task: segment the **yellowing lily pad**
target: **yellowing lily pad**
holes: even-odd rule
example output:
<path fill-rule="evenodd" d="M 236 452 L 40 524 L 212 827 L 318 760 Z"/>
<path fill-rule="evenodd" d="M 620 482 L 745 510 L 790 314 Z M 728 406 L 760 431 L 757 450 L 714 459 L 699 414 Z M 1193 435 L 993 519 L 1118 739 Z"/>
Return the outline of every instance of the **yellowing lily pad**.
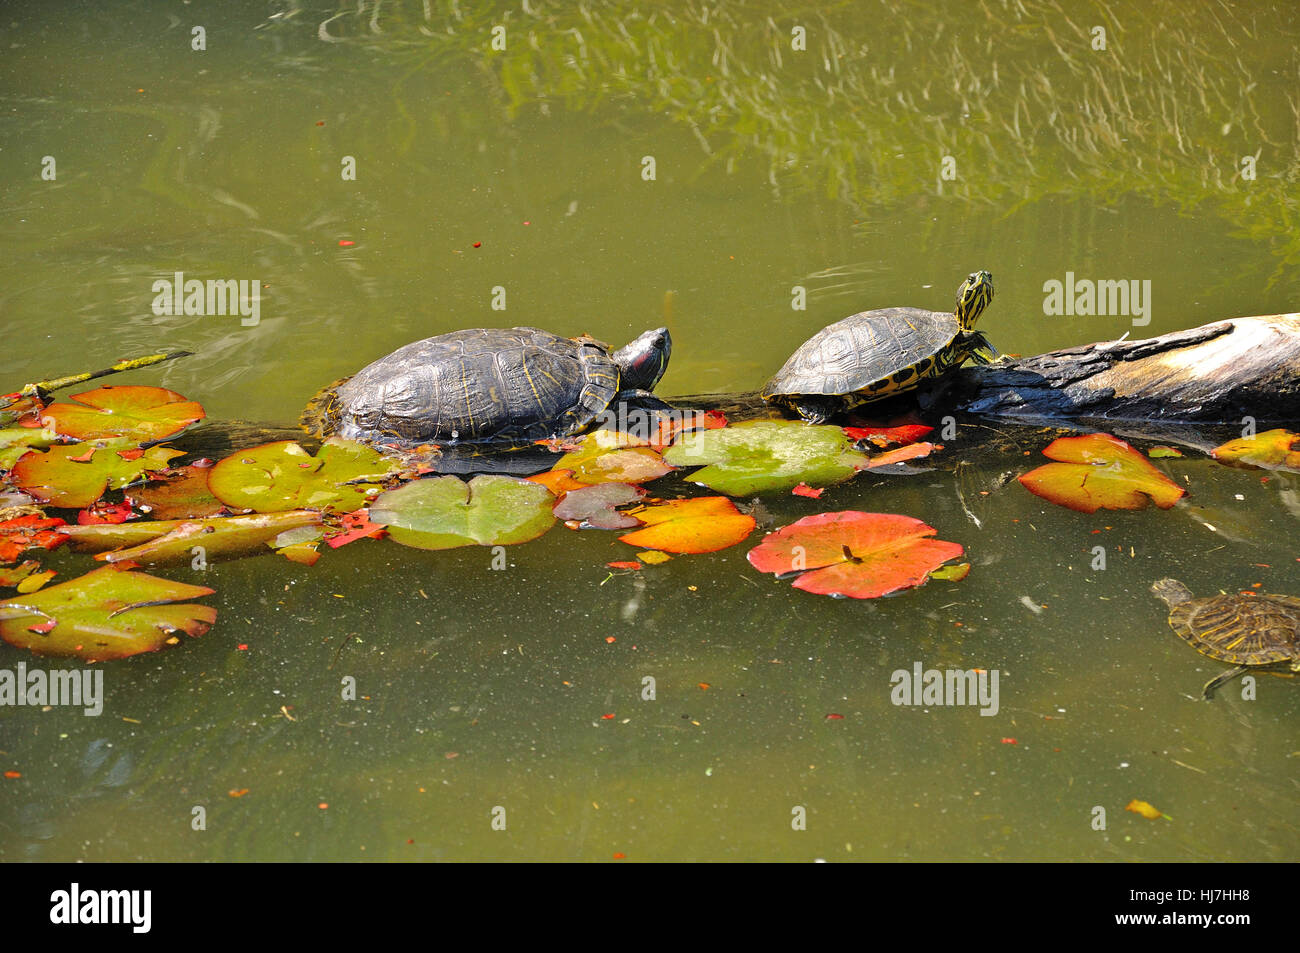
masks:
<path fill-rule="evenodd" d="M 64 583 L 0 601 L 0 638 L 14 645 L 45 655 L 78 657 L 87 660 L 108 660 L 157 650 L 179 633 L 202 636 L 216 619 L 216 609 L 204 605 L 174 603 L 211 594 L 214 590 L 106 566 Z"/>
<path fill-rule="evenodd" d="M 1164 509 L 1172 507 L 1186 492 L 1150 463 L 1141 453 L 1122 440 L 1107 434 L 1090 434 L 1083 436 L 1057 439 L 1043 451 L 1044 455 L 1059 462 L 1047 464 L 1019 477 L 1019 482 L 1029 491 L 1050 501 L 1081 512 L 1092 513 L 1099 509 L 1139 509 L 1151 502 Z"/>
<path fill-rule="evenodd" d="M 639 484 L 662 477 L 673 470 L 656 450 L 638 444 L 638 439 L 615 431 L 596 431 L 583 437 L 580 449 L 565 454 L 556 463 L 552 470 L 572 470 L 572 479 L 584 484 L 613 483 Z"/>
<path fill-rule="evenodd" d="M 34 450 L 26 454 L 14 465 L 11 478 L 14 483 L 38 501 L 54 506 L 68 508 L 84 508 L 97 500 L 108 489 L 118 489 L 143 479 L 148 473 L 166 469 L 169 460 L 183 453 L 178 450 L 158 446 L 142 451 L 138 450 L 96 449 L 92 444 L 57 445 L 44 452 Z"/>
<path fill-rule="evenodd" d="M 479 475 L 467 483 L 452 475 L 418 480 L 381 494 L 370 508 L 370 520 L 375 524 L 387 527 L 390 538 L 401 544 L 418 548 L 436 550 L 472 545 L 505 545 L 525 542 L 543 535 L 555 521 L 552 509 L 555 499 L 549 490 L 535 482 L 501 475 Z"/>
<path fill-rule="evenodd" d="M 921 521 L 905 515 L 846 511 L 814 514 L 770 534 L 747 555 L 750 562 L 758 571 L 778 574 L 799 573 L 792 586 L 808 592 L 855 598 L 875 598 L 898 590 L 920 585 L 945 562 L 963 554 L 962 545 L 932 538 L 937 531 Z"/>
<path fill-rule="evenodd" d="M 1300 473 L 1300 435 L 1283 429 L 1274 429 L 1250 437 L 1230 441 L 1213 450 L 1212 454 L 1216 460 L 1229 465 L 1289 470 Z"/>
<path fill-rule="evenodd" d="M 645 524 L 644 528 L 620 537 L 621 541 L 636 546 L 673 553 L 704 553 L 717 551 L 739 543 L 751 533 L 756 525 L 754 518 L 739 511 L 732 502 L 724 497 L 702 497 L 663 503 L 637 510 L 631 514 Z"/>
<path fill-rule="evenodd" d="M 398 467 L 396 461 L 361 443 L 330 437 L 314 457 L 295 442 L 285 441 L 267 444 L 233 454 L 214 465 L 208 473 L 208 488 L 215 497 L 229 507 L 265 513 L 306 508 L 347 512 L 360 508 L 381 491 L 381 485 Z"/>
<path fill-rule="evenodd" d="M 679 467 L 704 466 L 689 477 L 693 481 L 732 496 L 789 490 L 801 483 L 813 486 L 824 486 L 845 481 L 869 464 L 869 458 L 856 450 L 842 428 L 833 426 L 812 426 L 798 421 L 752 421 L 715 429 L 684 434 L 664 455 L 666 462 Z"/>
<path fill-rule="evenodd" d="M 100 553 L 94 558 L 111 563 L 127 561 L 150 566 L 191 563 L 195 547 L 202 547 L 204 562 L 223 557 L 235 557 L 264 552 L 266 546 L 286 531 L 305 526 L 320 526 L 323 516 L 318 510 L 298 510 L 279 513 L 218 517 L 196 520 L 163 521 L 138 524 L 143 527 L 155 527 L 158 531 L 157 536 L 130 547 Z"/>
<path fill-rule="evenodd" d="M 58 433 L 81 440 L 91 440 L 121 437 L 136 442 L 149 442 L 163 440 L 175 435 L 205 416 L 202 406 L 168 389 L 148 386 L 113 386 L 109 385 L 71 396 L 71 403 L 59 402 L 46 406 L 41 420 Z"/>

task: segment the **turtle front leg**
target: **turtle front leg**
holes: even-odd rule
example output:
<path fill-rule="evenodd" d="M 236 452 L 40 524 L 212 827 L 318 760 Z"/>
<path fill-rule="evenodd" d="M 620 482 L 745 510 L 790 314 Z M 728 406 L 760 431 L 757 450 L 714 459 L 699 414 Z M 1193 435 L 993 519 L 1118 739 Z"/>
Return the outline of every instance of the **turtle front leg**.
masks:
<path fill-rule="evenodd" d="M 811 424 L 820 424 L 842 412 L 846 409 L 847 403 L 843 397 L 831 395 L 801 395 L 796 397 L 790 398 L 789 403 L 804 420 Z"/>
<path fill-rule="evenodd" d="M 1204 700 L 1211 700 L 1214 692 L 1218 687 L 1227 682 L 1248 672 L 1251 668 L 1247 666 L 1239 666 L 1216 677 L 1205 684 L 1202 696 Z"/>

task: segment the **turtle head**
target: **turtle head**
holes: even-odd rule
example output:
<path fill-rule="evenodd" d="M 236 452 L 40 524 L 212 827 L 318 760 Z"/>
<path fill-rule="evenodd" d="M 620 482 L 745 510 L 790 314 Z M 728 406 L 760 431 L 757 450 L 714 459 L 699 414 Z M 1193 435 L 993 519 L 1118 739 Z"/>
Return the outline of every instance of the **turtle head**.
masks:
<path fill-rule="evenodd" d="M 671 351 L 671 337 L 667 328 L 660 329 L 645 332 L 629 344 L 615 352 L 612 357 L 619 367 L 621 374 L 620 389 L 653 390 L 666 371 Z"/>
<path fill-rule="evenodd" d="M 1152 593 L 1165 602 L 1171 609 L 1193 599 L 1192 593 L 1179 581 L 1169 578 L 1156 581 L 1151 587 Z"/>
<path fill-rule="evenodd" d="M 959 288 L 956 299 L 956 315 L 963 331 L 971 331 L 982 312 L 994 298 L 994 290 L 991 273 L 984 271 L 979 271 L 969 275 Z"/>

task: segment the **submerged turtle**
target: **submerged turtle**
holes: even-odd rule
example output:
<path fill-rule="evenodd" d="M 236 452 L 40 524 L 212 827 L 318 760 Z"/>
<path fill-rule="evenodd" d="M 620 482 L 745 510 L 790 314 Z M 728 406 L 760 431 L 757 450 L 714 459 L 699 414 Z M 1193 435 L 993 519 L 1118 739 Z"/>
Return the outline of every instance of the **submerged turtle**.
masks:
<path fill-rule="evenodd" d="M 564 338 L 536 328 L 520 327 L 508 329 L 468 329 L 411 343 L 370 364 L 354 376 L 331 384 L 312 399 L 301 418 L 302 427 L 317 436 L 335 435 L 364 442 L 409 448 L 433 442 L 526 442 L 575 434 L 591 426 L 611 405 L 630 400 L 665 407 L 650 392 L 666 370 L 672 343 L 666 328 L 646 332 L 617 352 L 589 337 Z"/>
<path fill-rule="evenodd" d="M 972 358 L 987 363 L 980 350 L 997 353 L 981 332 L 973 330 L 976 321 L 995 295 L 990 273 L 981 271 L 970 274 L 958 289 L 955 313 L 941 313 L 912 308 L 891 308 L 858 313 L 824 328 L 801 345 L 763 390 L 763 399 L 788 407 L 812 423 L 820 423 L 840 412 L 916 388 L 924 379 L 936 377 Z"/>
<path fill-rule="evenodd" d="M 1226 595 L 1198 599 L 1180 582 L 1167 578 L 1152 584 L 1151 591 L 1170 606 L 1169 623 L 1178 636 L 1208 657 L 1238 666 L 1204 685 L 1203 697 L 1209 699 L 1218 686 L 1254 667 L 1286 667 L 1300 674 L 1300 598 L 1276 594 Z"/>

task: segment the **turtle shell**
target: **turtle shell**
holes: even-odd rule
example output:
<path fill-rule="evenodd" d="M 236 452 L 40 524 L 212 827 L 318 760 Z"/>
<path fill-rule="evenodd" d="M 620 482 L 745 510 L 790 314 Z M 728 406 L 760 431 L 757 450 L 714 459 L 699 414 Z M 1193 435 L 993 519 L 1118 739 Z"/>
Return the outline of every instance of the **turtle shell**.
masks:
<path fill-rule="evenodd" d="M 468 329 L 430 338 L 404 346 L 364 368 L 356 375 L 328 387 L 312 400 L 302 418 L 303 427 L 319 436 L 336 435 L 364 442 L 408 446 L 435 442 L 533 440 L 567 436 L 587 428 L 611 403 L 619 390 L 621 372 L 605 346 L 591 338 L 567 339 L 536 328 L 521 327 L 508 329 Z"/>
<path fill-rule="evenodd" d="M 924 377 L 936 376 L 965 357 L 964 349 L 953 347 L 962 332 L 956 315 L 911 308 L 891 308 L 858 313 L 826 327 L 803 343 L 762 391 L 765 398 L 804 395 L 857 395 L 866 401 L 915 387 Z"/>
<path fill-rule="evenodd" d="M 1300 598 L 1273 594 L 1244 595 L 1240 594 L 1187 600 L 1172 606 L 1168 621 L 1178 636 L 1210 658 L 1239 665 L 1256 666 L 1300 660 Z"/>

